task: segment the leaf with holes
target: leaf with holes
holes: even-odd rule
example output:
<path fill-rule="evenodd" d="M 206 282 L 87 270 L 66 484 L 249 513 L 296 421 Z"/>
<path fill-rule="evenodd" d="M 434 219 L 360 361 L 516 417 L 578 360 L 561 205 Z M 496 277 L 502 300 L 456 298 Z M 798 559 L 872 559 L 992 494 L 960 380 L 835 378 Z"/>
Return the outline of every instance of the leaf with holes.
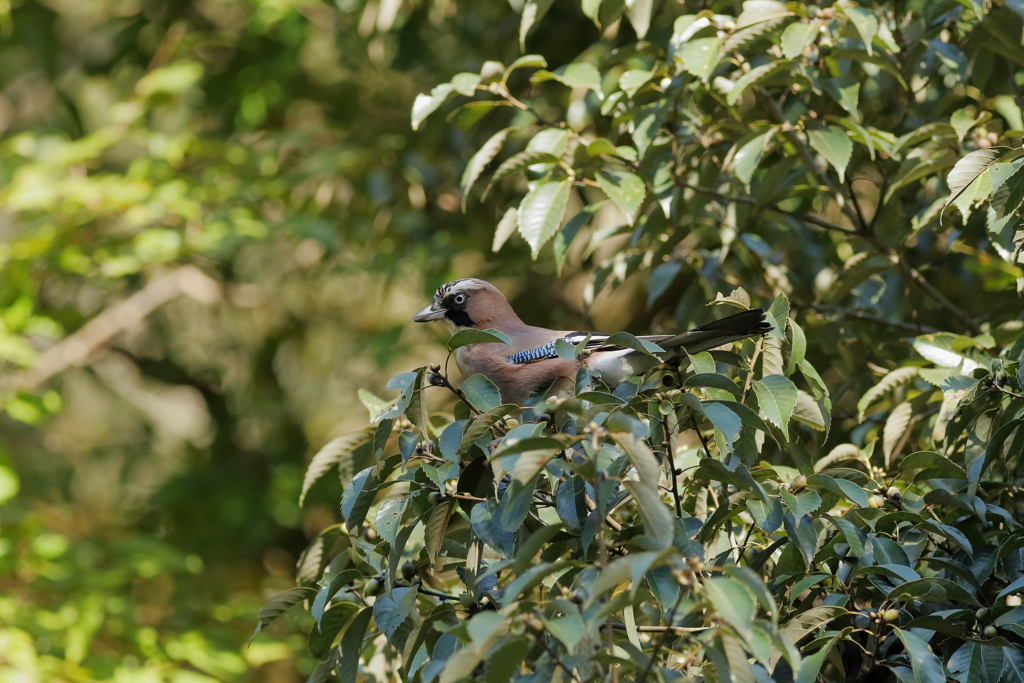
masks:
<path fill-rule="evenodd" d="M 568 181 L 539 183 L 527 194 L 520 205 L 518 213 L 519 232 L 530 246 L 533 259 L 537 258 L 541 249 L 560 227 L 567 203 L 571 186 Z"/>
<path fill-rule="evenodd" d="M 602 190 L 625 215 L 628 223 L 632 226 L 638 210 L 646 194 L 646 190 L 643 180 L 637 175 L 627 172 L 608 172 L 600 171 L 596 173 L 596 181 Z"/>

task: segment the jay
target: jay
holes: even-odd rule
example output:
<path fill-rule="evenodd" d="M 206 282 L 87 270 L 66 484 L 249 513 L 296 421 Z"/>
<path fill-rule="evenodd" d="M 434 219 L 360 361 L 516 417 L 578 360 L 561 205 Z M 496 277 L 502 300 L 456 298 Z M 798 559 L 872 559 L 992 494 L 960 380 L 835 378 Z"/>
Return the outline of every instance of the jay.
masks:
<path fill-rule="evenodd" d="M 503 402 L 524 405 L 530 397 L 547 390 L 557 382 L 567 380 L 571 387 L 580 366 L 584 365 L 611 388 L 659 364 L 686 354 L 696 354 L 739 340 L 766 334 L 772 327 L 761 309 L 748 310 L 675 335 L 648 335 L 637 338 L 658 344 L 666 352 L 656 357 L 625 348 L 605 345 L 608 334 L 579 331 L 558 331 L 527 325 L 517 315 L 502 293 L 490 283 L 479 279 L 467 278 L 447 283 L 438 288 L 431 303 L 412 318 L 416 322 L 443 321 L 452 333 L 465 329 L 493 329 L 505 334 L 512 343 L 477 343 L 458 348 L 455 352 L 456 363 L 466 376 L 481 373 L 498 387 Z M 555 351 L 555 340 L 562 339 L 576 346 L 590 335 L 583 352 L 577 360 L 559 357 Z"/>

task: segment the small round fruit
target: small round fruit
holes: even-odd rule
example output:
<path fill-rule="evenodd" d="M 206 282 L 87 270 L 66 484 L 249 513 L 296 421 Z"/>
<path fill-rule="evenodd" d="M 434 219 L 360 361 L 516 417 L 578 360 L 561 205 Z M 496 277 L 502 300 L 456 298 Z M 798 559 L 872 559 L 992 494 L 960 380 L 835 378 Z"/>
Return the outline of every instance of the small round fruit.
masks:
<path fill-rule="evenodd" d="M 383 589 L 384 582 L 379 577 L 375 577 L 364 586 L 364 595 L 369 596 L 375 596 L 380 595 Z"/>
<path fill-rule="evenodd" d="M 437 505 L 444 501 L 445 496 L 441 493 L 437 491 L 429 492 L 428 499 L 431 505 Z"/>
<path fill-rule="evenodd" d="M 887 497 L 893 500 L 900 500 L 902 493 L 897 487 L 891 485 L 886 492 Z"/>
<path fill-rule="evenodd" d="M 869 497 L 869 507 L 877 509 L 884 507 L 885 500 L 881 496 L 876 495 Z"/>
<path fill-rule="evenodd" d="M 801 474 L 794 478 L 789 489 L 794 490 L 800 489 L 806 487 L 807 483 L 807 477 Z"/>
<path fill-rule="evenodd" d="M 512 634 L 517 636 L 521 636 L 525 633 L 526 629 L 526 625 L 521 621 L 514 621 L 510 624 L 509 629 Z"/>
<path fill-rule="evenodd" d="M 820 57 L 828 57 L 832 53 L 833 47 L 830 43 L 826 43 L 822 42 L 824 43 L 819 44 L 818 50 Z"/>
<path fill-rule="evenodd" d="M 411 581 L 415 577 L 416 573 L 416 569 L 412 562 L 407 561 L 401 566 L 401 571 L 403 578 L 407 581 Z"/>
<path fill-rule="evenodd" d="M 882 616 L 885 621 L 889 623 L 893 623 L 899 620 L 900 614 L 899 610 L 892 608 L 883 612 Z"/>
<path fill-rule="evenodd" d="M 471 594 L 467 592 L 462 592 L 459 597 L 459 601 L 462 606 L 467 609 L 471 609 L 476 608 L 478 604 L 475 598 Z"/>
<path fill-rule="evenodd" d="M 990 625 L 985 628 L 983 632 L 984 636 L 988 638 L 994 638 L 997 634 L 997 630 L 995 626 Z"/>
<path fill-rule="evenodd" d="M 534 615 L 530 615 L 526 621 L 526 625 L 531 629 L 538 632 L 544 630 L 544 625 L 542 621 Z"/>
<path fill-rule="evenodd" d="M 975 614 L 977 620 L 980 621 L 985 620 L 989 616 L 989 612 L 986 608 L 982 607 L 977 610 Z"/>
<path fill-rule="evenodd" d="M 1008 606 L 1014 607 L 1022 605 L 1022 600 L 1021 596 L 1017 595 L 1011 595 L 1006 597 L 1005 603 Z"/>

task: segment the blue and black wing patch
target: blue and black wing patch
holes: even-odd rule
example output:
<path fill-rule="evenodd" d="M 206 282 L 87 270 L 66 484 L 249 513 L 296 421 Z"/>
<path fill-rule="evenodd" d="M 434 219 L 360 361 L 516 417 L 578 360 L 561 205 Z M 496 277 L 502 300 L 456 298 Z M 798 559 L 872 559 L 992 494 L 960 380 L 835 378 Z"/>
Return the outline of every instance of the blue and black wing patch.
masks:
<path fill-rule="evenodd" d="M 537 348 L 518 352 L 506 358 L 507 364 L 519 365 L 558 357 L 555 348 L 555 340 Z M 575 346 L 587 339 L 585 350 L 593 350 L 600 347 L 603 340 L 608 338 L 608 335 L 585 332 L 573 332 L 560 339 Z"/>

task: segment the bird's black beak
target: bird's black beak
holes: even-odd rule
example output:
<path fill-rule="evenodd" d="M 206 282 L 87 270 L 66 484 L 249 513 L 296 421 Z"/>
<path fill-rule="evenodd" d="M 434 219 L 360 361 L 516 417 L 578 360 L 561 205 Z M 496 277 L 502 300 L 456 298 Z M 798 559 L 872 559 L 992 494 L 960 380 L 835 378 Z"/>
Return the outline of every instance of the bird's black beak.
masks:
<path fill-rule="evenodd" d="M 444 309 L 440 309 L 431 304 L 418 312 L 413 318 L 413 322 L 427 322 L 440 319 L 444 317 L 446 312 Z"/>

